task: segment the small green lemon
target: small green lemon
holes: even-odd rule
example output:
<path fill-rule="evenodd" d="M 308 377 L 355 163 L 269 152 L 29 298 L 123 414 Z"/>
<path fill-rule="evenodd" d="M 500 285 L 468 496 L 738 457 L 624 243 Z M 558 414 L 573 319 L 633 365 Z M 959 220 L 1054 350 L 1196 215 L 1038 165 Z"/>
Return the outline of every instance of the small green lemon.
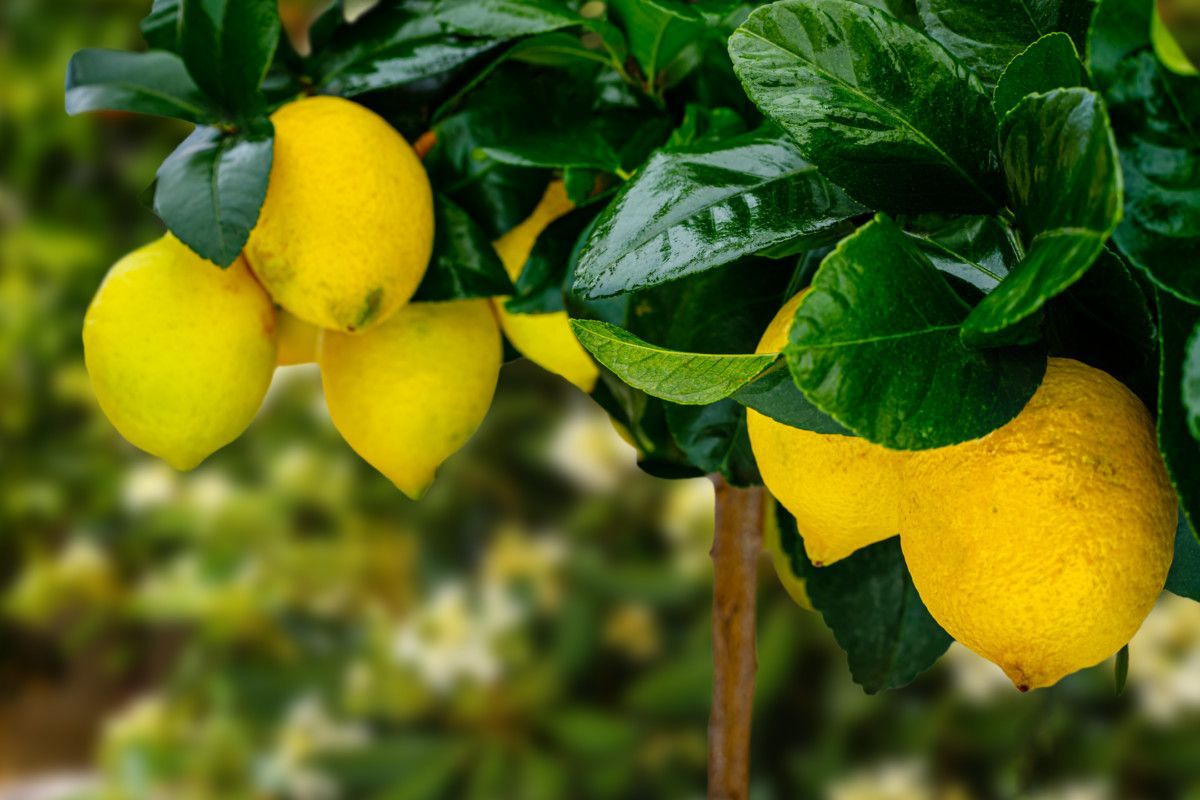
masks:
<path fill-rule="evenodd" d="M 199 257 L 169 234 L 125 256 L 111 268 L 86 313 L 83 334 L 86 364 L 99 405 L 118 431 L 131 443 L 182 470 L 192 469 L 213 452 L 236 438 L 251 423 L 270 383 L 276 359 L 275 311 L 269 298 L 241 258 L 226 270 Z"/>
<path fill-rule="evenodd" d="M 886 539 L 899 533 L 899 487 L 898 464 L 904 454 L 853 436 L 815 433 L 788 426 L 748 408 L 748 433 L 762 478 L 770 493 L 795 517 L 808 558 L 817 566 L 833 563 L 870 544 Z M 807 290 L 791 297 L 769 325 L 756 350 L 760 353 L 779 352 L 786 343 L 793 318 Z"/>
<path fill-rule="evenodd" d="M 592 392 L 599 375 L 598 368 L 574 335 L 565 312 L 518 314 L 508 312 L 504 306 L 506 298 L 497 298 L 494 304 L 505 335 L 521 354 L 548 371 L 558 374 L 585 392 Z M 498 239 L 494 245 L 512 280 L 517 280 L 539 236 L 547 226 L 574 208 L 561 181 L 552 181 L 531 215 Z"/>
<path fill-rule="evenodd" d="M 487 300 L 462 300 L 449 302 L 411 303 L 398 310 L 388 321 L 367 332 L 353 335 L 323 330 L 318 355 L 325 395 L 333 423 L 352 448 L 411 498 L 418 498 L 433 480 L 440 464 L 465 444 L 485 417 L 495 390 L 502 358 L 500 332 Z"/>
<path fill-rule="evenodd" d="M 419 160 L 409 145 L 385 120 L 366 108 L 344 99 L 319 95 L 285 105 L 271 116 L 275 131 L 274 152 L 265 202 L 245 248 L 246 258 L 275 301 L 297 317 L 320 327 L 346 331 L 364 330 L 382 322 L 410 299 L 424 275 L 432 249 L 434 227 L 431 186 Z"/>
<path fill-rule="evenodd" d="M 911 453 L 902 465 L 901 544 L 914 584 L 933 617 L 958 641 L 1001 667 L 1021 690 L 1051 685 L 1070 673 L 1108 658 L 1129 641 L 1160 595 L 1172 560 L 1177 502 L 1159 453 L 1152 418 L 1135 395 L 1109 375 L 1073 360 L 1051 358 L 1042 385 L 1015 420 L 979 439 L 948 447 Z"/>

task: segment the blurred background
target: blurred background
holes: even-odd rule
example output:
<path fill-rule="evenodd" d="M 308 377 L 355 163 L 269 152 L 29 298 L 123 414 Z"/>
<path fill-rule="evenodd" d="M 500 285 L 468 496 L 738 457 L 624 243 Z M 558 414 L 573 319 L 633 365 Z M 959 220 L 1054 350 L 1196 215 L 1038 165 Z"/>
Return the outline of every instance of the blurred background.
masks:
<path fill-rule="evenodd" d="M 61 91 L 66 61 L 81 46 L 139 49 L 138 23 L 150 0 L 0 0 L 0 800 L 379 800 L 703 798 L 708 697 L 711 486 L 704 480 L 668 482 L 638 472 L 634 454 L 588 398 L 523 361 L 506 366 L 491 416 L 468 448 L 450 461 L 424 501 L 412 504 L 350 451 L 328 424 L 314 367 L 284 368 L 252 430 L 190 474 L 180 474 L 126 445 L 98 412 L 83 367 L 79 329 L 87 303 L 109 264 L 162 229 L 140 200 L 159 162 L 188 131 L 180 124 L 119 115 L 66 118 Z M 1200 615 L 1191 601 L 1165 596 L 1132 645 L 1128 687 L 1115 693 L 1112 663 L 1082 672 L 1050 690 L 1019 696 L 997 670 L 958 646 L 908 689 L 869 697 L 851 682 L 844 659 L 819 617 L 792 604 L 763 559 L 753 797 L 897 800 L 1200 798 Z M 282 0 L 285 22 L 300 31 L 318 2 Z"/>

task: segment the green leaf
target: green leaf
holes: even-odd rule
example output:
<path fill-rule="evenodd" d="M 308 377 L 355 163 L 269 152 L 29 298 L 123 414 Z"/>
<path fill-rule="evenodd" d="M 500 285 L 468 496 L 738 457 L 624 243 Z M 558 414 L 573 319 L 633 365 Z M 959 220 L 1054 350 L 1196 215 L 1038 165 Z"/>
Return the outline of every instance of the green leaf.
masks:
<path fill-rule="evenodd" d="M 673 438 L 691 463 L 708 474 L 721 473 L 732 485 L 743 486 L 761 483 L 746 427 L 745 408 L 731 398 L 704 405 L 688 405 L 668 404 L 666 408 L 667 424 Z"/>
<path fill-rule="evenodd" d="M 153 0 L 150 12 L 141 21 L 139 27 L 143 37 L 150 48 L 178 52 L 179 42 L 179 23 L 181 0 Z"/>
<path fill-rule="evenodd" d="M 920 449 L 944 446 L 982 436 L 1015 417 L 1033 394 L 1045 370 L 1044 350 L 1035 346 L 974 350 L 961 343 L 960 328 L 970 311 L 915 242 L 881 214 L 842 243 L 824 260 L 813 281 L 811 292 L 796 313 L 785 354 L 795 382 L 812 403 L 846 427 L 871 441 L 897 449 Z"/>
<path fill-rule="evenodd" d="M 497 50 L 504 42 L 495 39 L 465 38 L 445 32 L 436 14 L 435 0 L 416 0 L 402 5 L 381 4 L 334 32 L 325 48 L 314 57 L 311 64 L 316 86 L 323 91 L 348 97 L 426 80 L 456 72 L 477 57 Z"/>
<path fill-rule="evenodd" d="M 1200 323 L 1200 308 L 1179 300 L 1165 291 L 1159 289 L 1156 293 L 1160 342 L 1160 376 L 1157 412 L 1157 426 L 1159 447 L 1185 516 L 1194 531 L 1200 516 L 1200 445 L 1189 430 L 1187 410 L 1184 405 L 1183 379 L 1189 338 Z"/>
<path fill-rule="evenodd" d="M 488 236 L 463 209 L 439 193 L 434 193 L 435 233 L 432 258 L 413 300 L 436 301 L 504 295 L 512 292 L 512 284 Z"/>
<path fill-rule="evenodd" d="M 917 0 L 918 9 L 927 32 L 960 58 L 989 84 L 994 84 L 1008 63 L 1031 43 L 1050 32 L 1061 31 L 1070 35 L 1082 48 L 1092 9 L 1091 0 Z"/>
<path fill-rule="evenodd" d="M 1174 555 L 1165 588 L 1174 594 L 1200 602 L 1200 542 L 1188 524 L 1187 520 L 1181 510 L 1175 536 Z"/>
<path fill-rule="evenodd" d="M 1114 673 L 1115 693 L 1118 696 L 1123 693 L 1127 681 L 1129 665 L 1129 647 L 1127 643 L 1118 651 L 1115 661 Z"/>
<path fill-rule="evenodd" d="M 602 214 L 580 258 L 574 288 L 588 297 L 603 297 L 661 284 L 718 267 L 747 255 L 785 243 L 804 242 L 814 246 L 836 239 L 848 218 L 866 211 L 804 161 L 795 145 L 774 131 L 764 130 L 720 142 L 707 142 L 680 148 L 668 148 L 655 153 Z"/>
<path fill-rule="evenodd" d="M 931 616 L 918 595 L 904 562 L 898 536 L 871 545 L 832 565 L 816 568 L 807 559 L 794 518 L 777 506 L 782 546 L 796 575 L 805 581 L 806 591 L 847 656 L 853 679 L 869 694 L 906 685 L 936 662 L 952 641 Z"/>
<path fill-rule="evenodd" d="M 1001 119 L 1027 95 L 1037 93 L 1046 93 L 1053 89 L 1089 85 L 1086 73 L 1073 40 L 1065 33 L 1051 33 L 1040 38 L 1012 60 L 1001 75 L 993 95 L 993 104 L 997 117 Z"/>
<path fill-rule="evenodd" d="M 521 268 L 512 297 L 504 305 L 511 313 L 547 313 L 565 310 L 564 287 L 572 263 L 581 244 L 581 235 L 593 224 L 595 209 L 584 208 L 575 210 L 550 224 L 538 237 L 525 264 Z"/>
<path fill-rule="evenodd" d="M 571 320 L 571 326 L 582 345 L 603 365 L 614 372 L 622 381 L 655 397 L 682 404 L 701 405 L 724 399 L 761 372 L 775 360 L 776 354 L 756 355 L 720 355 L 680 352 L 653 345 L 616 326 L 601 321 Z"/>
<path fill-rule="evenodd" d="M 192 80 L 179 57 L 171 53 L 160 51 L 137 53 L 100 49 L 85 49 L 74 54 L 67 66 L 65 102 L 67 113 L 73 115 L 90 111 L 109 110 L 175 118 L 195 123 L 202 123 L 214 120 L 218 114 Z"/>
<path fill-rule="evenodd" d="M 179 51 L 190 74 L 201 89 L 235 119 L 240 119 L 260 113 L 265 105 L 259 89 L 273 58 L 282 31 L 276 0 L 182 0 L 182 15 L 179 30 Z"/>
<path fill-rule="evenodd" d="M 908 231 L 934 266 L 944 273 L 973 286 L 985 294 L 993 290 L 1020 261 L 1022 248 L 1013 230 L 997 217 L 985 216 L 959 216 L 929 228 Z"/>
<path fill-rule="evenodd" d="M 1188 427 L 1194 437 L 1200 442 L 1200 323 L 1193 330 L 1186 344 L 1185 357 L 1182 378 L 1182 398 L 1187 417 Z"/>
<path fill-rule="evenodd" d="M 704 34 L 705 20 L 694 8 L 677 0 L 611 0 L 610 6 L 622 25 L 628 38 L 630 50 L 647 79 L 647 88 L 653 92 L 681 77 L 680 63 L 688 58 L 688 52 Z"/>
<path fill-rule="evenodd" d="M 1200 77 L 1178 75 L 1165 68 L 1150 46 L 1149 28 L 1153 7 L 1152 0 L 1102 0 L 1097 10 L 1089 42 L 1089 61 L 1107 102 L 1125 175 L 1125 217 L 1113 236 L 1129 260 L 1161 288 L 1184 300 L 1200 303 L 1200 271 L 1193 266 L 1200 262 L 1200 182 L 1196 179 L 1195 164 L 1200 162 Z"/>
<path fill-rule="evenodd" d="M 990 213 L 1003 205 L 994 140 L 995 120 L 989 96 L 978 79 L 940 45 L 886 13 L 851 0 L 786 0 L 757 9 L 730 38 L 729 47 L 736 71 L 752 101 L 796 139 L 803 155 L 827 177 L 857 200 L 874 209 L 897 213 L 941 211 L 953 213 Z"/>
<path fill-rule="evenodd" d="M 564 5 L 544 0 L 444 0 L 436 6 L 436 17 L 456 33 L 500 39 L 508 39 L 544 33 L 583 24 L 588 21 Z"/>
<path fill-rule="evenodd" d="M 1084 88 L 1066 88 L 1024 98 L 1004 119 L 999 133 L 1009 193 L 1027 250 L 1024 260 L 974 309 L 963 328 L 964 341 L 979 347 L 1013 342 L 1017 324 L 1039 311 L 1045 302 L 1078 280 L 1094 262 L 1121 217 L 1121 175 L 1115 143 L 1102 99 L 1094 92 Z"/>
<path fill-rule="evenodd" d="M 757 378 L 737 390 L 732 396 L 737 402 L 762 414 L 790 426 L 819 433 L 849 435 L 853 434 L 811 403 L 796 386 L 785 363 L 780 363 L 765 371 Z"/>
<path fill-rule="evenodd" d="M 236 260 L 257 220 L 266 192 L 273 154 L 273 128 L 268 120 L 262 119 L 250 130 L 228 136 L 213 127 L 199 127 L 163 162 L 157 173 L 154 210 L 175 236 L 197 253 L 221 266 L 228 266 Z"/>

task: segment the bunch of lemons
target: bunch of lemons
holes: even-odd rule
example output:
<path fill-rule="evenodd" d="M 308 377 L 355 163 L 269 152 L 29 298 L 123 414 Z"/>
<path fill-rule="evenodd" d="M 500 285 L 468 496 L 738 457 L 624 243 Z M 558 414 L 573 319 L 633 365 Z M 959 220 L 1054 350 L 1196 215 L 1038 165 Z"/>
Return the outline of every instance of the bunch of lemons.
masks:
<path fill-rule="evenodd" d="M 748 430 L 764 482 L 776 498 L 795 516 L 807 557 L 817 566 L 833 563 L 866 546 L 897 535 L 913 582 L 933 618 L 955 639 L 1000 666 L 1021 691 L 1051 685 L 1068 674 L 1110 657 L 1131 639 L 1161 593 L 1172 560 L 1177 501 L 1158 450 L 1152 417 L 1137 397 L 1110 375 L 1074 360 L 1051 357 L 1042 385 L 1016 418 L 983 438 L 925 451 L 893 451 L 859 438 L 798 430 L 749 410 Z M 784 305 L 763 336 L 757 351 L 767 353 L 782 350 L 803 291 Z"/>
<path fill-rule="evenodd" d="M 190 469 L 243 433 L 260 407 L 276 366 L 317 361 L 332 422 L 353 449 L 412 498 L 423 494 L 440 464 L 472 437 L 491 404 L 503 355 L 498 317 L 515 343 L 537 361 L 590 390 L 596 367 L 574 339 L 563 315 L 508 315 L 487 299 L 409 303 L 424 275 L 434 244 L 433 192 L 418 155 L 384 119 L 352 101 L 324 96 L 301 99 L 274 113 L 275 145 L 265 202 L 240 258 L 225 270 L 199 256 L 170 234 L 131 253 L 112 266 L 87 311 L 83 335 L 87 368 L 101 408 L 125 439 L 177 468 Z M 496 243 L 511 274 L 520 272 L 541 229 L 571 206 L 554 186 L 530 219 Z"/>

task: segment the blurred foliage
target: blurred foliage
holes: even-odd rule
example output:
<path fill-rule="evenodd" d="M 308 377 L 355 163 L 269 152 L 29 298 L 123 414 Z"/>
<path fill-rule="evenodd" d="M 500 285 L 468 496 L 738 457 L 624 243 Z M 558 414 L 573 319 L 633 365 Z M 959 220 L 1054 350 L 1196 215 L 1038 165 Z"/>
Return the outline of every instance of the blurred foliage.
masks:
<path fill-rule="evenodd" d="M 88 300 L 110 262 L 159 231 L 153 215 L 138 202 L 158 163 L 185 131 L 173 123 L 110 115 L 68 119 L 62 112 L 62 74 L 69 53 L 83 46 L 135 48 L 146 0 L 2 0 L 0 8 L 0 571 L 0 778 L 9 783 L 58 770 L 88 770 L 87 787 L 69 796 L 99 800 L 199 800 L 365 798 L 686 798 L 702 796 L 709 683 L 708 583 L 711 489 L 705 481 L 663 482 L 636 471 L 633 455 L 586 397 L 524 363 L 507 366 L 490 420 L 419 505 L 409 502 L 345 448 L 328 423 L 311 368 L 284 369 L 251 435 L 188 475 L 179 474 L 125 445 L 95 408 L 82 363 L 78 329 Z M 754 798 L 1200 798 L 1200 626 L 1187 601 L 1168 597 L 1132 645 L 1128 687 L 1118 698 L 1109 666 L 1090 670 L 1027 698 L 1017 697 L 998 671 L 955 645 L 942 665 L 904 690 L 869 698 L 851 683 L 842 656 L 817 618 L 792 604 L 764 565 Z M 284 20 L 301 29 L 308 12 L 289 2 Z"/>

